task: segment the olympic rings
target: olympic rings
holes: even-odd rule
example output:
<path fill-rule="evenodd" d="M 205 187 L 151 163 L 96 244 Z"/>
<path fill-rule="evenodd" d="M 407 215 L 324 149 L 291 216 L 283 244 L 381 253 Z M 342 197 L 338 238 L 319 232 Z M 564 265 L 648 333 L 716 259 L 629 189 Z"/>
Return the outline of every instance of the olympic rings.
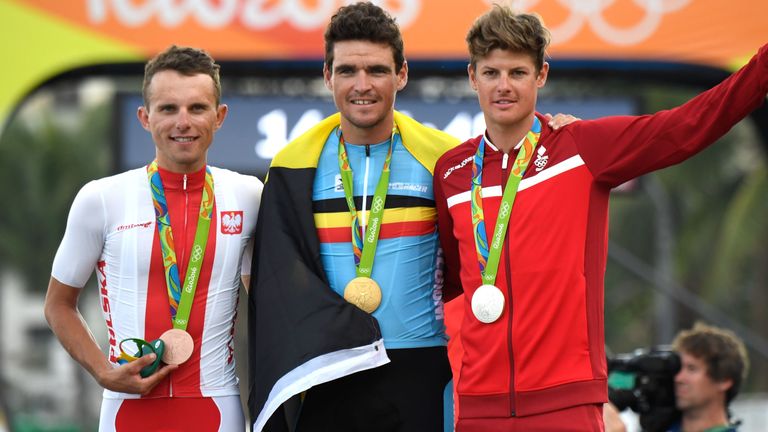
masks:
<path fill-rule="evenodd" d="M 382 198 L 377 196 L 378 197 L 375 197 L 373 202 L 372 204 L 371 211 L 375 212 L 379 212 L 382 210 L 384 203 Z"/>
<path fill-rule="evenodd" d="M 595 34 L 608 43 L 621 46 L 634 45 L 650 37 L 657 29 L 661 22 L 664 15 L 684 8 L 690 4 L 693 0 L 556 0 L 556 2 L 570 11 L 567 19 L 560 24 L 549 28 L 553 39 L 558 44 L 566 42 L 580 33 L 585 25 L 589 26 Z M 644 14 L 636 24 L 626 28 L 621 28 L 610 23 L 603 17 L 603 12 L 617 2 L 624 2 L 630 1 L 643 10 Z M 531 12 L 541 0 L 513 0 L 512 5 L 514 10 Z M 485 0 L 490 5 L 496 0 Z"/>
<path fill-rule="evenodd" d="M 203 251 L 201 246 L 199 245 L 194 245 L 194 247 L 192 253 L 192 260 L 194 261 L 198 261 L 202 259 Z"/>

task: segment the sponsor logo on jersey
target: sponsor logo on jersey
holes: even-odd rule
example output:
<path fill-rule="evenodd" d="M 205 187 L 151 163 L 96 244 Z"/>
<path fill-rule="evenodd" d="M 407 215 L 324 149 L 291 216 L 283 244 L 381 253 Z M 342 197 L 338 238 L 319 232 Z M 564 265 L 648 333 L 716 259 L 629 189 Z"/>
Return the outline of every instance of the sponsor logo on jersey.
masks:
<path fill-rule="evenodd" d="M 117 231 L 119 232 L 131 229 L 138 228 L 147 228 L 151 226 L 152 225 L 152 221 L 146 221 L 148 222 L 134 223 L 126 224 L 118 226 L 116 230 Z"/>
<path fill-rule="evenodd" d="M 388 189 L 392 191 L 409 191 L 413 192 L 426 193 L 428 190 L 428 186 L 423 184 L 418 184 L 398 182 L 394 182 L 388 184 Z"/>
<path fill-rule="evenodd" d="M 466 166 L 469 162 L 473 160 L 474 156 L 469 156 L 456 165 L 447 169 L 443 176 L 443 179 L 447 179 L 455 170 L 460 169 Z"/>
<path fill-rule="evenodd" d="M 243 215 L 243 211 L 220 211 L 220 219 L 221 233 L 226 234 L 233 235 L 242 233 Z"/>
<path fill-rule="evenodd" d="M 432 294 L 432 299 L 435 310 L 435 319 L 444 321 L 445 317 L 443 297 L 444 277 L 444 256 L 442 248 L 438 248 L 436 256 L 435 277 Z"/>

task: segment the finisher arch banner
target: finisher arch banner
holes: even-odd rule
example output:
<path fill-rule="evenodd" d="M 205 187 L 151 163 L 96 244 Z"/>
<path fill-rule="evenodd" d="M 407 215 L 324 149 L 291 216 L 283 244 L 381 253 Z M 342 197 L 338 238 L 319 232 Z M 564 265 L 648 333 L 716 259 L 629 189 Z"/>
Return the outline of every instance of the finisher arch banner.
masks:
<path fill-rule="evenodd" d="M 322 33 L 330 16 L 342 5 L 354 2 L 349 0 L 0 0 L 0 20 L 5 61 L 0 88 L 0 124 L 25 95 L 45 81 L 61 73 L 82 67 L 111 63 L 142 62 L 172 43 L 206 48 L 217 60 L 317 60 L 323 57 Z M 593 59 L 685 62 L 732 70 L 744 63 L 768 38 L 768 1 L 760 0 L 514 0 L 506 2 L 519 11 L 539 13 L 552 32 L 553 42 L 549 53 L 553 59 Z M 444 59 L 459 60 L 467 58 L 464 37 L 474 18 L 490 8 L 494 0 L 373 0 L 395 16 L 403 31 L 407 58 L 423 60 Z"/>

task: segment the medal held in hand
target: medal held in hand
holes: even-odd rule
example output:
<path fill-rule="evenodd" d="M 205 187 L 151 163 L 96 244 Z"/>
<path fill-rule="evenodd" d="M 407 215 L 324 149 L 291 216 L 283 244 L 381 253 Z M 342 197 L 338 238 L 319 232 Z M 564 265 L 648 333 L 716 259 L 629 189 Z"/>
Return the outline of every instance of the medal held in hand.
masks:
<path fill-rule="evenodd" d="M 338 153 L 341 178 L 346 200 L 351 216 L 352 244 L 357 277 L 351 280 L 346 286 L 344 292 L 344 299 L 369 313 L 373 313 L 380 305 L 382 298 L 382 292 L 380 286 L 371 277 L 373 264 L 384 212 L 390 173 L 390 166 L 396 131 L 393 129 L 388 152 L 383 165 L 381 176 L 377 184 L 371 204 L 370 215 L 364 236 L 362 236 L 358 212 L 355 205 L 353 191 L 353 176 L 347 155 L 343 136 L 339 135 L 339 142 Z"/>
<path fill-rule="evenodd" d="M 535 116 L 532 128 L 526 135 L 519 150 L 503 193 L 491 243 L 487 241 L 482 199 L 482 174 L 485 143 L 484 136 L 480 142 L 472 164 L 473 173 L 471 189 L 471 212 L 476 250 L 483 284 L 472 295 L 471 304 L 473 315 L 482 323 L 493 323 L 501 317 L 505 308 L 505 300 L 504 293 L 495 285 L 501 253 L 518 187 L 533 154 L 541 132 L 541 123 Z"/>
<path fill-rule="evenodd" d="M 159 339 L 165 343 L 165 349 L 162 355 L 162 362 L 169 365 L 179 365 L 185 362 L 191 357 L 194 347 L 194 343 L 190 334 L 183 330 L 174 328 L 168 330 L 161 335 Z"/>

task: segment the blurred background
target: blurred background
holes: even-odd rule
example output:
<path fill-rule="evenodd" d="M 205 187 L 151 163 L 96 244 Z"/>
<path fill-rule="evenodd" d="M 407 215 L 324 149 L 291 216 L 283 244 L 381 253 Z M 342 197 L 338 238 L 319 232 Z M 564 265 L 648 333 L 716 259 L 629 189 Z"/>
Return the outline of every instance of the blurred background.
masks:
<path fill-rule="evenodd" d="M 64 230 L 68 209 L 78 189 L 89 180 L 147 164 L 154 155 L 153 142 L 136 120 L 144 61 L 173 43 L 204 48 L 222 65 L 223 99 L 231 111 L 209 154 L 210 163 L 263 177 L 272 156 L 289 140 L 335 109 L 322 81 L 323 29 L 334 11 L 348 0 L 0 0 L 0 48 L 5 65 L 0 69 L 0 192 L 8 201 L 0 216 L 0 431 L 96 431 L 101 392 L 93 379 L 72 361 L 49 330 L 41 312 L 53 257 Z M 609 353 L 616 354 L 670 343 L 676 332 L 699 320 L 734 330 L 747 344 L 753 368 L 733 409 L 747 431 L 764 431 L 768 421 L 768 171 L 768 108 L 762 107 L 735 127 L 716 144 L 685 163 L 635 180 L 615 190 L 611 205 L 611 239 L 605 285 L 605 329 Z M 553 33 L 548 84 L 540 93 L 539 112 L 566 112 L 584 118 L 621 114 L 646 114 L 675 106 L 717 83 L 746 62 L 768 38 L 766 0 L 523 0 L 509 2 L 520 11 L 539 13 Z M 395 107 L 464 140 L 481 133 L 485 126 L 474 95 L 467 84 L 465 34 L 474 18 L 489 8 L 491 0 L 374 0 L 395 16 L 403 31 L 411 78 Z M 82 295 L 81 310 L 99 340 L 107 340 L 94 279 Z M 237 335 L 240 377 L 245 383 L 245 310 L 240 311 Z"/>

